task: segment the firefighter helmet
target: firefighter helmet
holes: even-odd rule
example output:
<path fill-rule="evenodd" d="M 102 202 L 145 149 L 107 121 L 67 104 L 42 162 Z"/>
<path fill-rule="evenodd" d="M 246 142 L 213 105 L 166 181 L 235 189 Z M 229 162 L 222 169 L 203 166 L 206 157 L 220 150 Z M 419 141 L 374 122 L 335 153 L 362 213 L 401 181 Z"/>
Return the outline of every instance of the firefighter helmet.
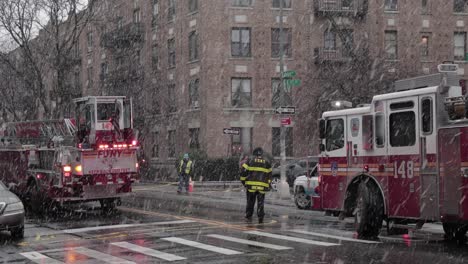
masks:
<path fill-rule="evenodd" d="M 256 156 L 262 156 L 263 154 L 263 149 L 260 147 L 258 147 L 253 150 L 253 155 Z"/>

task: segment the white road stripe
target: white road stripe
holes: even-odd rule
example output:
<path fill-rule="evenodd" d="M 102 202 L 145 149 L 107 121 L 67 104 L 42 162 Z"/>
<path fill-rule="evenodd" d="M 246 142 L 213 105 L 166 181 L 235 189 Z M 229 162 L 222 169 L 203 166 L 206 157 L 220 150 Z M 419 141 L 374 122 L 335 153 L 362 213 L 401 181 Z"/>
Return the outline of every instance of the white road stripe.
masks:
<path fill-rule="evenodd" d="M 115 242 L 110 244 L 124 248 L 146 255 L 162 259 L 169 261 L 173 261 L 182 260 L 186 259 L 186 258 L 179 256 L 167 253 L 166 253 L 156 250 L 144 247 L 130 243 L 126 242 Z"/>
<path fill-rule="evenodd" d="M 331 235 L 320 233 L 305 231 L 306 230 L 293 229 L 295 230 L 290 230 L 290 231 L 298 233 L 310 235 L 320 237 L 331 238 L 343 241 L 347 241 L 363 243 L 372 244 L 378 244 L 382 242 L 377 241 L 373 241 L 357 239 L 339 236 Z"/>
<path fill-rule="evenodd" d="M 272 249 L 276 250 L 280 250 L 293 249 L 290 247 L 288 247 L 271 244 L 248 240 L 246 239 L 241 239 L 227 236 L 212 234 L 206 236 L 211 237 L 233 242 L 250 245 L 260 247 Z"/>
<path fill-rule="evenodd" d="M 242 252 L 237 251 L 219 247 L 214 246 L 197 242 L 184 239 L 175 237 L 169 237 L 165 238 L 162 238 L 162 240 L 165 240 L 170 242 L 177 243 L 205 250 L 223 254 L 225 255 L 229 255 L 242 254 Z"/>
<path fill-rule="evenodd" d="M 188 220 L 177 220 L 175 221 L 171 221 L 155 222 L 151 223 L 133 224 L 110 225 L 104 226 L 88 227 L 84 228 L 68 229 L 56 232 L 63 233 L 80 233 L 84 232 L 101 230 L 114 229 L 118 229 L 135 227 L 148 226 L 166 225 L 177 224 L 192 223 L 196 221 Z"/>
<path fill-rule="evenodd" d="M 262 236 L 279 239 L 296 242 L 313 245 L 326 246 L 335 246 L 339 245 L 339 244 L 324 242 L 306 239 L 288 236 L 273 234 L 264 232 L 254 231 L 246 231 L 245 233 Z"/>
<path fill-rule="evenodd" d="M 52 264 L 65 264 L 65 263 L 51 258 L 38 252 L 34 251 L 30 252 L 26 252 L 22 253 L 19 254 L 21 255 L 32 261 L 36 263 L 43 264 L 43 263 Z"/>
<path fill-rule="evenodd" d="M 88 256 L 99 260 L 104 262 L 118 264 L 135 264 L 135 262 L 130 261 L 120 258 L 104 253 L 90 249 L 82 247 L 78 247 L 74 249 L 74 251 L 80 254 Z"/>

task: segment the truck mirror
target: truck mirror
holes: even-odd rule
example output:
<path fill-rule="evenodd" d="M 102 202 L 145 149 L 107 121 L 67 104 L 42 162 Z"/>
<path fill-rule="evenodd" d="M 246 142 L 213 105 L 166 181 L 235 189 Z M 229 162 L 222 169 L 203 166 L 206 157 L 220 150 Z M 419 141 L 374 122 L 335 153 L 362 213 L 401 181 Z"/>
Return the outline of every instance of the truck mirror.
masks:
<path fill-rule="evenodd" d="M 320 145 L 319 143 L 319 152 L 324 152 L 325 150 L 325 145 L 321 143 Z"/>
<path fill-rule="evenodd" d="M 319 122 L 319 135 L 320 139 L 324 139 L 326 135 L 325 125 L 325 121 L 324 119 L 320 119 Z"/>

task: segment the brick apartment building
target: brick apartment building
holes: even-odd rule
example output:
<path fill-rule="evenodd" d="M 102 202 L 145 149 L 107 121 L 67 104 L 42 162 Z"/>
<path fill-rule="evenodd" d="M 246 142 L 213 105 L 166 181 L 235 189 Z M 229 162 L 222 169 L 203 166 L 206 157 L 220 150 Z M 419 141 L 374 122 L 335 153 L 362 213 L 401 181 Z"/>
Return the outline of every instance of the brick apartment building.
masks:
<path fill-rule="evenodd" d="M 243 151 L 250 152 L 253 147 L 259 146 L 279 157 L 279 137 L 280 117 L 273 112 L 279 104 L 277 93 L 279 73 L 279 20 L 283 21 L 285 45 L 285 70 L 295 70 L 302 83 L 287 94 L 284 102 L 297 107 L 297 114 L 292 117 L 292 123 L 287 129 L 287 157 L 304 156 L 316 153 L 314 130 L 319 113 L 310 110 L 310 106 L 321 92 L 319 85 L 320 72 L 328 67 L 347 68 L 353 60 L 349 52 L 365 44 L 370 59 L 385 65 L 378 74 L 390 78 L 405 77 L 416 74 L 435 73 L 437 64 L 443 61 L 454 61 L 460 65 L 459 74 L 466 77 L 468 8 L 462 0 L 441 1 L 427 0 L 418 1 L 400 0 L 283 0 L 285 9 L 280 19 L 279 0 L 117 0 L 103 2 L 96 19 L 83 34 L 77 51 L 82 58 L 80 77 L 84 94 L 129 94 L 135 98 L 136 116 L 145 126 L 145 152 L 155 161 L 164 162 L 173 160 L 190 149 L 201 149 L 211 157 L 223 157 L 237 154 Z M 224 135 L 223 128 L 239 128 L 240 136 Z"/>

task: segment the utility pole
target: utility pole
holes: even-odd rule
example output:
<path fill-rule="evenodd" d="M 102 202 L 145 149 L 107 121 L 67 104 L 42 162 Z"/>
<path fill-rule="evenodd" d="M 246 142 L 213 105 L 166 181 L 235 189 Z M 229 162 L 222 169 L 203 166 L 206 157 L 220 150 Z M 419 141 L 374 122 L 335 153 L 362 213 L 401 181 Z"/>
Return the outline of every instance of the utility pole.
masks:
<path fill-rule="evenodd" d="M 289 197 L 289 187 L 286 181 L 286 142 L 285 144 L 286 128 L 282 125 L 280 125 L 280 149 L 281 147 L 280 153 L 281 157 L 280 166 L 280 178 L 281 178 L 279 187 L 280 197 Z M 283 75 L 284 71 L 284 55 L 283 22 L 283 0 L 280 0 L 280 14 L 279 23 L 280 31 L 279 35 L 280 51 L 280 83 L 278 89 L 280 89 L 279 93 L 280 97 L 280 107 L 284 106 L 285 102 L 285 88 Z"/>

